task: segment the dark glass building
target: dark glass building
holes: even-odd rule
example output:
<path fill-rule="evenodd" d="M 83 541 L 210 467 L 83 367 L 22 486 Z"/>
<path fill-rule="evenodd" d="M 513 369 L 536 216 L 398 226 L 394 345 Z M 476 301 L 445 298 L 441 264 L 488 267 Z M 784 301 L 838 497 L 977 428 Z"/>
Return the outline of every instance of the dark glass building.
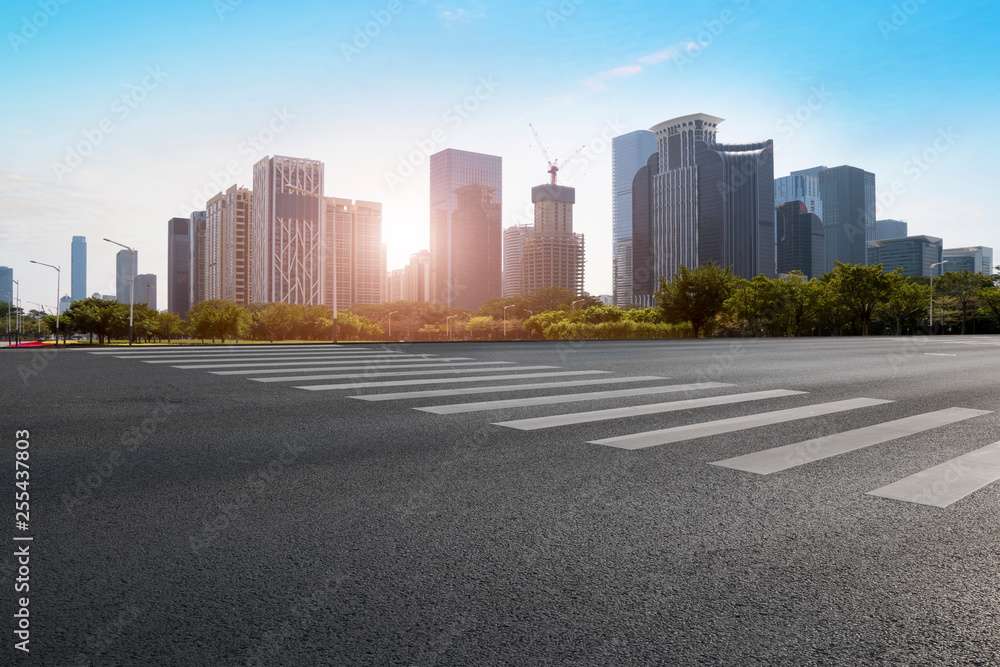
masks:
<path fill-rule="evenodd" d="M 818 171 L 823 213 L 822 218 L 826 234 L 826 255 L 825 272 L 834 269 L 834 260 L 850 264 L 867 264 L 867 244 L 875 240 L 875 175 L 860 168 L 845 165 Z"/>
<path fill-rule="evenodd" d="M 819 276 L 825 273 L 825 232 L 821 219 L 815 214 L 810 212 L 806 203 L 802 201 L 790 201 L 777 207 L 776 250 L 777 275 L 798 271 L 805 275 L 807 279 Z"/>
<path fill-rule="evenodd" d="M 698 262 L 700 266 L 711 261 L 723 267 L 731 267 L 735 275 L 749 279 L 761 274 L 770 277 L 775 277 L 774 246 L 775 232 L 774 211 L 773 142 L 769 141 L 744 144 L 725 144 L 701 141 L 697 142 L 698 188 Z"/>
<path fill-rule="evenodd" d="M 187 218 L 173 218 L 168 221 L 168 254 L 167 287 L 168 311 L 185 318 L 190 309 L 191 281 L 191 239 L 190 234 L 191 220 Z"/>
<path fill-rule="evenodd" d="M 447 149 L 430 156 L 430 219 L 432 300 L 453 307 L 475 309 L 486 300 L 500 297 L 502 293 L 502 157 L 452 149 Z"/>
<path fill-rule="evenodd" d="M 631 302 L 640 303 L 649 306 L 653 305 L 652 296 L 658 286 L 658 275 L 655 270 L 655 260 L 653 248 L 654 199 L 653 195 L 654 183 L 659 170 L 659 156 L 654 154 L 649 157 L 645 166 L 638 170 L 633 180 L 631 191 L 632 212 L 631 216 L 632 236 L 632 257 Z"/>

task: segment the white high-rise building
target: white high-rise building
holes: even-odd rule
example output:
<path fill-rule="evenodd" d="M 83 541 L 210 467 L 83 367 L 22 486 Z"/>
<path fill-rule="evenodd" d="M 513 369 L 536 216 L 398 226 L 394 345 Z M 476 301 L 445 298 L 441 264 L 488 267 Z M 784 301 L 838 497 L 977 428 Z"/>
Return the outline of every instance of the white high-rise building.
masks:
<path fill-rule="evenodd" d="M 971 273 L 980 273 L 984 275 L 993 275 L 993 248 L 983 246 L 974 246 L 970 247 L 943 249 L 943 258 L 949 262 L 940 270 L 952 272 L 961 272 L 966 269 Z"/>
<path fill-rule="evenodd" d="M 130 299 L 132 294 L 133 282 L 137 273 L 138 251 L 133 252 L 123 249 L 116 254 L 116 300 L 121 303 L 127 304 L 131 303 Z"/>
<path fill-rule="evenodd" d="M 532 235 L 534 228 L 530 225 L 515 225 L 505 229 L 503 235 L 503 283 L 502 296 L 506 298 L 526 294 L 524 282 L 523 261 L 523 249 L 526 238 Z"/>
<path fill-rule="evenodd" d="M 253 178 L 252 219 L 250 229 L 251 245 L 251 301 L 256 303 L 279 302 L 294 304 L 322 304 L 326 302 L 324 290 L 324 259 L 327 240 L 323 228 L 323 199 L 324 165 L 320 161 L 279 156 L 264 158 L 254 165 Z"/>
<path fill-rule="evenodd" d="M 791 201 L 800 201 L 806 204 L 809 213 L 816 214 L 822 221 L 822 202 L 819 192 L 819 178 L 813 170 L 795 171 L 788 176 L 775 179 L 775 207 Z"/>

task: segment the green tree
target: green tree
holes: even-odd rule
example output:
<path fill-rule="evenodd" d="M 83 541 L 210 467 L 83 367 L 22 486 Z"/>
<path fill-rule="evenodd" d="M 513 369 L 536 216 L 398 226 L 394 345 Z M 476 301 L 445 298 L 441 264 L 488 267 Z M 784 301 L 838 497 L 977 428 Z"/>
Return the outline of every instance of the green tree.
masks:
<path fill-rule="evenodd" d="M 888 297 L 876 307 L 874 314 L 879 319 L 894 326 L 895 335 L 901 335 L 903 324 L 908 322 L 915 325 L 918 321 L 922 321 L 927 314 L 929 305 L 930 290 L 929 286 L 920 284 L 903 276 L 894 273 L 888 275 L 895 284 Z"/>
<path fill-rule="evenodd" d="M 724 269 L 713 262 L 692 269 L 680 264 L 677 275 L 668 283 L 662 275 L 659 280 L 659 286 L 655 294 L 664 321 L 673 324 L 690 322 L 693 330 L 693 337 L 697 338 L 700 332 L 710 333 L 711 324 L 718 314 L 723 311 L 726 300 L 731 296 L 735 280 L 731 268 Z"/>
<path fill-rule="evenodd" d="M 979 306 L 978 299 L 983 288 L 993 283 L 991 278 L 978 273 L 972 273 L 965 269 L 961 273 L 953 272 L 946 272 L 934 282 L 934 292 L 944 296 L 949 296 L 955 299 L 961 313 L 961 333 L 965 335 L 968 314 L 975 311 Z"/>
<path fill-rule="evenodd" d="M 860 324 L 862 336 L 867 336 L 876 308 L 888 300 L 898 283 L 891 275 L 900 273 L 900 268 L 888 274 L 883 272 L 881 264 L 873 265 L 859 265 L 836 262 L 830 281 L 830 287 L 838 300 L 845 308 L 853 322 Z"/>
<path fill-rule="evenodd" d="M 182 328 L 182 321 L 179 315 L 168 311 L 163 311 L 158 314 L 156 319 L 155 332 L 158 338 L 170 341 L 181 334 Z"/>
<path fill-rule="evenodd" d="M 282 340 L 296 324 L 295 313 L 292 305 L 281 303 L 273 303 L 268 305 L 263 309 L 256 312 L 255 321 L 268 335 L 271 343 L 277 339 Z"/>

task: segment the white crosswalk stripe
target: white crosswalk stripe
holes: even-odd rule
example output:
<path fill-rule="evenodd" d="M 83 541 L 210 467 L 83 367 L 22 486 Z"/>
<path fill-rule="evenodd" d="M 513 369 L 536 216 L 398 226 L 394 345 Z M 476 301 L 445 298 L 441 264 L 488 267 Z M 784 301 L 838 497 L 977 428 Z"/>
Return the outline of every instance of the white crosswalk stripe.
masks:
<path fill-rule="evenodd" d="M 276 367 L 281 366 L 288 367 L 292 367 L 308 365 L 317 365 L 318 361 L 290 361 L 286 362 L 245 362 L 226 364 L 212 363 L 214 364 L 192 364 L 171 366 L 172 368 L 185 369 L 206 369 L 261 367 Z M 488 362 L 446 362 L 441 364 L 455 365 L 484 364 L 491 365 L 512 364 L 515 362 L 503 361 L 490 361 Z"/>
<path fill-rule="evenodd" d="M 545 377 L 560 377 L 599 374 L 606 374 L 611 372 L 602 370 L 585 370 L 583 371 L 566 371 L 542 373 L 529 373 L 513 375 L 487 376 L 456 378 L 444 378 L 409 380 L 367 382 L 324 385 L 312 385 L 300 386 L 295 388 L 313 391 L 338 390 L 346 389 L 350 390 L 363 388 L 405 386 L 475 382 L 516 379 L 533 379 Z M 536 368 L 558 368 L 541 366 Z M 505 368 L 500 370 L 506 371 L 511 369 Z"/>
<path fill-rule="evenodd" d="M 486 367 L 464 368 L 459 369 L 449 368 L 437 368 L 425 370 L 407 371 L 387 370 L 383 371 L 369 368 L 367 372 L 348 374 L 336 374 L 309 376 L 302 376 L 270 378 L 250 378 L 254 381 L 263 383 L 280 382 L 289 382 L 319 380 L 401 376 L 431 375 L 442 374 L 456 374 L 498 372 L 506 372 L 514 370 L 533 370 L 559 368 L 555 366 L 546 366 L 507 366 L 490 368 Z M 478 362 L 482 364 L 492 364 L 511 363 L 513 362 Z M 313 389 L 309 387 L 298 387 Z"/>
<path fill-rule="evenodd" d="M 730 384 L 710 382 L 639 388 L 536 397 L 443 405 L 437 406 L 418 407 L 413 409 L 438 414 L 452 414 L 510 408 L 557 404 L 617 398 L 685 392 L 734 386 Z"/>
<path fill-rule="evenodd" d="M 680 426 L 628 435 L 589 441 L 591 443 L 632 450 L 674 443 L 707 436 L 733 432 L 761 426 L 770 425 L 879 405 L 893 402 L 888 400 L 863 398 L 845 400 L 738 417 Z"/>
<path fill-rule="evenodd" d="M 209 370 L 212 375 L 255 375 L 294 372 L 298 373 L 313 372 L 328 372 L 350 370 L 347 366 L 351 364 L 363 364 L 356 368 L 375 370 L 379 368 L 389 369 L 404 367 L 433 367 L 439 363 L 465 359 L 461 357 L 447 358 L 426 359 L 419 357 L 408 357 L 365 361 L 365 360 L 338 361 L 330 362 L 325 361 L 315 362 L 317 365 L 313 367 L 300 367 L 283 365 L 277 368 L 257 368 L 223 371 Z"/>
<path fill-rule="evenodd" d="M 991 414 L 987 411 L 958 408 L 949 408 L 830 435 L 715 462 L 712 465 L 765 475 L 843 454 L 986 414 Z"/>
<path fill-rule="evenodd" d="M 991 484 L 1000 480 L 1000 442 L 997 442 L 910 476 L 870 492 L 869 495 L 906 502 L 944 508 Z"/>
<path fill-rule="evenodd" d="M 417 357 L 395 353 L 384 353 L 386 354 L 340 355 L 333 354 L 315 355 L 258 356 L 221 357 L 203 358 L 192 358 L 141 360 L 143 363 L 155 365 L 188 363 L 202 365 L 220 362 L 251 362 L 278 361 L 291 363 L 302 361 L 321 361 L 333 363 L 346 363 L 382 359 L 388 360 L 406 358 L 416 360 L 428 358 L 426 357 Z"/>
<path fill-rule="evenodd" d="M 561 388 L 665 380 L 670 378 L 658 376 L 638 376 L 634 377 L 608 378 L 596 378 L 581 380 L 533 383 L 482 387 L 467 387 L 447 389 L 411 391 L 357 395 L 349 398 L 367 401 L 387 401 L 455 396 L 461 396 L 480 393 L 501 393 L 556 388 Z"/>
<path fill-rule="evenodd" d="M 804 394 L 808 392 L 785 390 L 770 390 L 765 391 L 692 399 L 663 403 L 557 415 L 526 419 L 498 422 L 496 425 L 523 430 L 534 430 L 552 427 L 644 415 L 656 414 L 709 406 L 713 406 Z"/>
<path fill-rule="evenodd" d="M 323 351 L 337 351 L 343 353 L 357 351 L 372 351 L 372 348 L 326 344 L 306 345 L 245 346 L 218 346 L 200 347 L 178 346 L 151 348 L 147 347 L 135 348 L 123 348 L 111 350 L 92 351 L 88 353 L 96 355 L 128 356 L 132 357 L 148 355 L 150 356 L 163 355 L 196 354 L 259 353 L 299 352 L 312 353 Z"/>

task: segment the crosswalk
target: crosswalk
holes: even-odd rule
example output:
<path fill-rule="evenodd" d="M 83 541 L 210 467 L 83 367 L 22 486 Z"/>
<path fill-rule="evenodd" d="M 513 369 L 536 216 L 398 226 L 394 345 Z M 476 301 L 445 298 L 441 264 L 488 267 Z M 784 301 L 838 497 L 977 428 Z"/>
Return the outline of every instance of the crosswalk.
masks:
<path fill-rule="evenodd" d="M 985 410 L 951 407 L 847 430 L 837 430 L 838 417 L 844 422 L 859 409 L 877 415 L 880 408 L 894 401 L 861 396 L 831 401 L 792 388 L 745 391 L 730 382 L 668 382 L 671 378 L 654 375 L 620 375 L 603 368 L 569 370 L 555 365 L 523 365 L 513 361 L 481 361 L 474 358 L 410 353 L 400 349 L 346 345 L 289 345 L 283 346 L 147 347 L 91 353 L 186 371 L 200 371 L 236 381 L 249 381 L 298 391 L 332 392 L 335 400 L 388 403 L 448 419 L 455 415 L 487 415 L 488 423 L 497 429 L 530 432 L 595 424 L 618 434 L 592 439 L 580 438 L 581 445 L 636 451 L 717 436 L 827 416 L 823 426 L 833 431 L 817 438 L 777 446 L 705 464 L 728 474 L 775 475 L 881 444 L 899 442 L 943 427 L 992 414 Z M 1000 441 L 941 463 L 865 493 L 874 498 L 945 508 L 1000 480 Z M 631 418 L 646 416 L 670 424 L 670 413 L 681 413 L 683 422 L 705 415 L 703 420 L 636 432 Z M 726 405 L 737 409 L 738 416 L 716 418 L 714 411 Z M 1000 345 L 1000 341 L 954 340 L 953 345 Z M 793 406 L 771 409 L 767 406 L 779 400 Z M 643 402 L 648 398 L 676 396 L 664 402 Z M 493 394 L 492 400 L 473 400 L 476 394 Z M 565 412 L 575 406 L 595 409 Z"/>

